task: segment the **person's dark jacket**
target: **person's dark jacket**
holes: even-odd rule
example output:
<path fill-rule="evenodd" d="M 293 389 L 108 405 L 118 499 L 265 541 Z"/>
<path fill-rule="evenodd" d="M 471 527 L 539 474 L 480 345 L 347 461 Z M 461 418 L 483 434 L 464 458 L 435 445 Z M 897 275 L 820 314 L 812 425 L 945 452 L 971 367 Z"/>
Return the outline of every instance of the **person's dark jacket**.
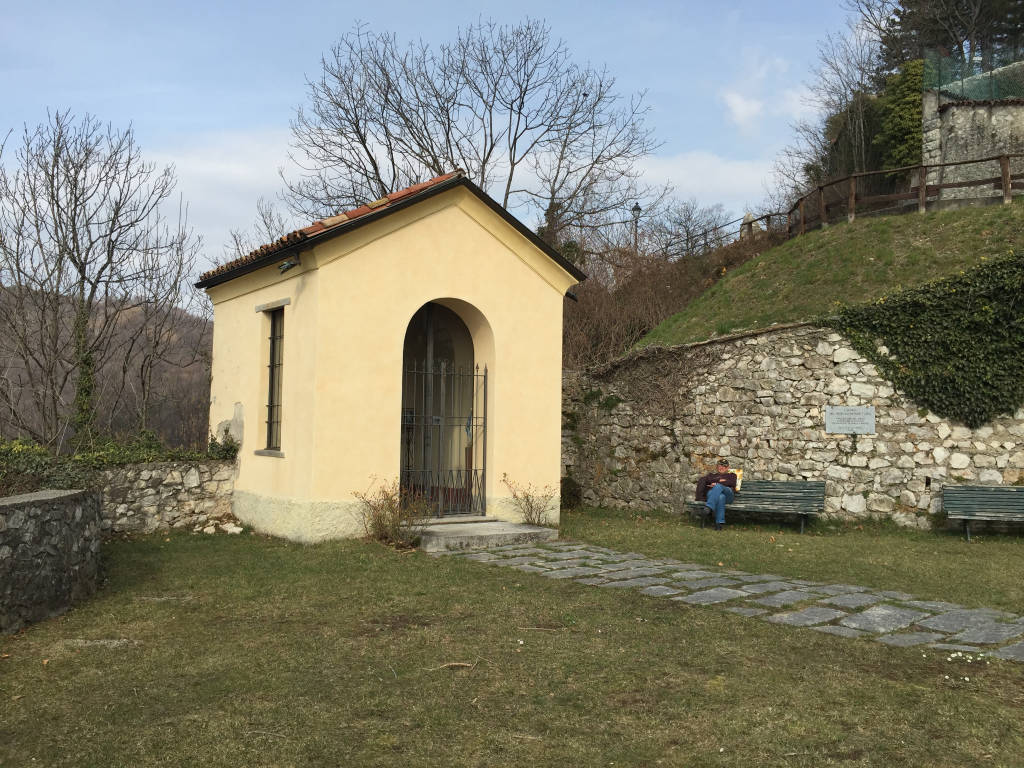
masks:
<path fill-rule="evenodd" d="M 695 499 L 699 501 L 706 501 L 708 491 L 713 484 L 718 483 L 728 486 L 735 492 L 737 483 L 737 476 L 733 473 L 729 472 L 725 473 L 712 472 L 700 478 L 697 482 Z"/>

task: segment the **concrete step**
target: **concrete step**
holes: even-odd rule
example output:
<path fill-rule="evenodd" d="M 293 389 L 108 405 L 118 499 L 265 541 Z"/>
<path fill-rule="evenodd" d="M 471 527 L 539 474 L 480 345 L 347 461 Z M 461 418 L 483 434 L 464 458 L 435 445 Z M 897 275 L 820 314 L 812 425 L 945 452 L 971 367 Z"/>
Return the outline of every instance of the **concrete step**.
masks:
<path fill-rule="evenodd" d="M 487 522 L 482 521 L 435 524 L 426 525 L 422 530 L 420 548 L 426 552 L 438 552 L 454 550 L 495 547 L 513 544 L 523 544 L 557 539 L 558 533 L 557 529 L 492 520 Z"/>

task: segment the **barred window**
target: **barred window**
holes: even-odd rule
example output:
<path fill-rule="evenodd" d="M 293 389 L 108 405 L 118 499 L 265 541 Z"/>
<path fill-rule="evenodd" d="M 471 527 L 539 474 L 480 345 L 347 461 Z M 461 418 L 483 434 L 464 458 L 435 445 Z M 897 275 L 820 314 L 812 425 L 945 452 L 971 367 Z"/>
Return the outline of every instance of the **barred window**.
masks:
<path fill-rule="evenodd" d="M 281 414 L 284 312 L 284 308 L 277 308 L 268 313 L 270 318 L 269 357 L 268 369 L 269 373 L 269 390 L 268 395 L 266 429 L 267 438 L 266 449 L 271 450 L 281 450 Z"/>

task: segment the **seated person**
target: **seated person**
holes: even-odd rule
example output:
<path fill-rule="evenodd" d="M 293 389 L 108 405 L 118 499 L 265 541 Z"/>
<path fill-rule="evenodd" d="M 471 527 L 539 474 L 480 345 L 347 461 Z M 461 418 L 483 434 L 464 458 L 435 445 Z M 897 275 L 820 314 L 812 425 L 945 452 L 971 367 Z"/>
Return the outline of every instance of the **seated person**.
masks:
<path fill-rule="evenodd" d="M 697 483 L 696 492 L 696 499 L 704 502 L 714 515 L 715 529 L 722 530 L 725 522 L 725 506 L 734 500 L 737 478 L 736 474 L 729 471 L 729 461 L 723 457 L 716 460 L 716 471 L 700 478 Z"/>

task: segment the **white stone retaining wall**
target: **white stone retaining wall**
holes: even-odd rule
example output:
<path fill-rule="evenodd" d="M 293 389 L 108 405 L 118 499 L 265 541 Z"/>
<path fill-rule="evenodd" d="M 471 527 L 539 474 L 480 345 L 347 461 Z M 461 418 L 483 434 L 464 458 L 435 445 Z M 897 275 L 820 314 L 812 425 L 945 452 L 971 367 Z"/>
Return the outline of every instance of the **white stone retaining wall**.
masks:
<path fill-rule="evenodd" d="M 929 166 L 996 155 L 1003 153 L 1024 153 L 1024 104 L 991 102 L 940 105 L 936 91 L 926 91 L 923 95 L 922 163 Z M 957 182 L 999 177 L 1001 172 L 998 161 L 929 169 L 928 184 Z M 988 197 L 994 201 L 1002 199 L 1002 188 L 973 186 L 941 190 L 940 201 L 984 201 Z M 1011 161 L 1011 174 L 1024 173 L 1024 158 L 1016 158 Z"/>
<path fill-rule="evenodd" d="M 232 531 L 236 528 L 231 511 L 231 499 L 235 474 L 235 463 L 231 461 L 209 461 L 205 462 L 166 462 L 132 465 L 106 470 L 103 474 L 102 526 L 105 532 L 146 533 L 174 528 L 211 531 L 219 529 Z"/>
<path fill-rule="evenodd" d="M 586 375 L 566 373 L 563 391 L 563 471 L 582 485 L 585 503 L 598 506 L 683 509 L 683 503 L 693 497 L 694 483 L 718 455 L 724 455 L 750 479 L 803 479 L 826 480 L 826 514 L 849 518 L 872 516 L 890 517 L 900 524 L 928 528 L 941 508 L 941 488 L 946 484 L 1016 484 L 1024 475 L 1024 409 L 975 430 L 920 409 L 886 380 L 837 333 L 807 326 L 792 326 L 771 331 L 676 348 L 648 350 Z M 824 433 L 825 405 L 874 405 L 877 433 L 857 436 Z"/>

